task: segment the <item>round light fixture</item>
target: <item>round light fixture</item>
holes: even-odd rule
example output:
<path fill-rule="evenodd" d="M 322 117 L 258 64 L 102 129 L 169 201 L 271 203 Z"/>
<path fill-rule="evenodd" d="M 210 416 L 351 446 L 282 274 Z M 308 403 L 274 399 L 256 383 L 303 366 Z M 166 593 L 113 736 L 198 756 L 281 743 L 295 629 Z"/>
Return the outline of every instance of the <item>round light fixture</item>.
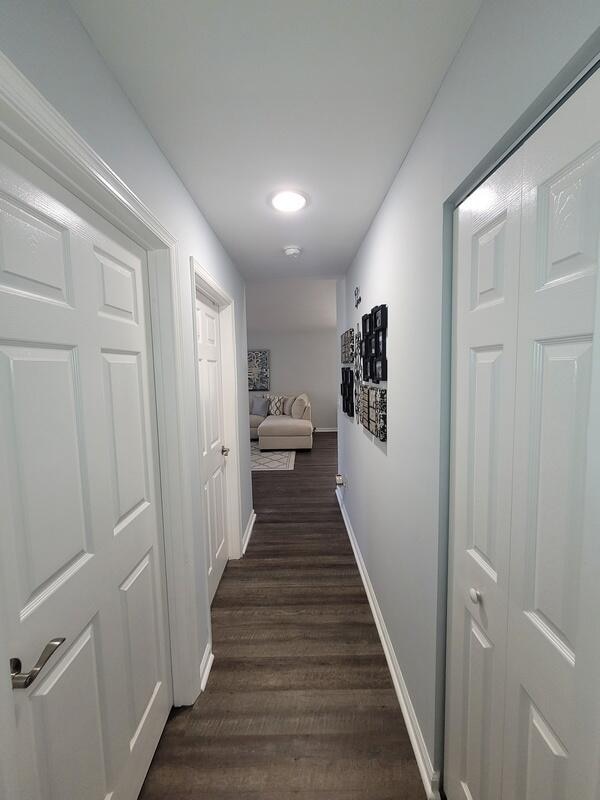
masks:
<path fill-rule="evenodd" d="M 296 258 L 300 256 L 302 252 L 301 248 L 295 245 L 288 245 L 283 248 L 283 251 L 286 256 Z"/>
<path fill-rule="evenodd" d="M 307 204 L 307 196 L 299 192 L 290 190 L 286 190 L 275 193 L 271 198 L 270 202 L 273 208 L 278 211 L 286 213 L 292 213 L 302 210 Z"/>

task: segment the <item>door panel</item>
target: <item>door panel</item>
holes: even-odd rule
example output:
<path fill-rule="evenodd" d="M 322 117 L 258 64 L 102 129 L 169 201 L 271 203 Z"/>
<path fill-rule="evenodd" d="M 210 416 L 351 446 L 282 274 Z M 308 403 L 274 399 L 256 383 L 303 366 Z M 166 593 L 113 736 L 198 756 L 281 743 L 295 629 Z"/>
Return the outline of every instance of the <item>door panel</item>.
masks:
<path fill-rule="evenodd" d="M 64 579 L 65 572 L 83 564 L 90 551 L 90 521 L 81 478 L 81 403 L 76 380 L 77 351 L 53 346 L 18 346 L 2 343 L 0 347 L 0 360 L 4 398 L 3 417 L 12 437 L 11 448 L 16 457 L 11 466 L 11 489 L 14 497 L 15 543 L 18 551 L 17 564 L 20 592 L 20 615 L 26 617 L 42 592 L 49 593 Z M 57 471 L 57 454 L 61 454 L 61 468 Z M 57 532 L 52 538 L 48 538 L 48 529 Z"/>
<path fill-rule="evenodd" d="M 0 234 L 2 242 L 2 259 L 0 265 L 0 283 L 4 290 L 26 293 L 35 297 L 64 304 L 72 305 L 72 280 L 68 230 L 38 210 L 20 203 L 16 198 L 0 195 Z"/>
<path fill-rule="evenodd" d="M 159 510 L 155 479 L 155 437 L 152 411 L 151 350 L 146 319 L 147 298 L 145 254 L 132 242 L 10 148 L 0 142 L 0 505 L 4 514 L 0 531 L 1 608 L 11 657 L 18 657 L 28 672 L 49 640 L 60 635 L 66 640 L 31 687 L 13 691 L 14 725 L 10 730 L 17 747 L 20 797 L 24 800 L 80 800 L 84 798 L 135 799 L 171 705 Z"/>
<path fill-rule="evenodd" d="M 493 677 L 495 659 L 494 646 L 471 616 L 467 615 L 465 626 L 467 634 L 464 662 L 468 671 L 468 687 L 465 698 L 466 702 L 464 733 L 466 737 L 464 744 L 465 761 L 461 787 L 465 796 L 474 798 L 483 797 L 487 791 L 491 738 L 493 723 L 491 716 L 491 681 Z"/>
<path fill-rule="evenodd" d="M 111 452 L 114 464 L 113 477 L 115 512 L 115 535 L 126 527 L 132 515 L 139 513 L 148 503 L 148 468 L 145 447 L 143 409 L 140 382 L 139 354 L 127 354 L 108 352 L 104 350 L 103 354 L 105 370 L 105 394 L 107 402 L 106 412 L 109 423 Z"/>
<path fill-rule="evenodd" d="M 556 769 L 555 797 L 570 798 L 570 756 L 578 736 L 574 707 L 581 632 L 579 624 L 581 604 L 593 601 L 580 592 L 588 433 L 595 324 L 596 282 L 600 244 L 600 81 L 597 75 L 579 90 L 522 148 L 525 166 L 523 211 L 514 475 L 505 743 L 506 759 L 503 799 L 520 800 L 524 786 L 544 786 Z M 511 732 L 519 729 L 519 720 L 530 717 L 539 736 L 522 741 Z"/>
<path fill-rule="evenodd" d="M 512 467 L 512 449 L 522 167 L 520 161 L 503 166 L 458 209 L 456 221 L 457 239 L 455 289 L 456 392 L 454 406 L 454 483 L 452 495 L 453 565 L 450 581 L 451 602 L 448 698 L 445 785 L 451 800 L 491 800 L 499 797 L 502 762 L 502 729 L 497 723 L 503 709 L 507 614 L 507 597 Z"/>
<path fill-rule="evenodd" d="M 104 744 L 107 735 L 102 709 L 106 702 L 99 684 L 98 675 L 102 668 L 98 661 L 96 624 L 92 623 L 80 635 L 69 650 L 34 691 L 31 698 L 35 733 L 37 762 L 40 767 L 41 782 L 50 797 L 86 797 L 102 800 L 109 795 Z M 65 711 L 72 703 L 73 696 L 78 698 L 77 713 L 67 726 L 64 725 Z"/>
<path fill-rule="evenodd" d="M 209 597 L 212 602 L 228 558 L 226 534 L 227 526 L 225 499 L 226 495 L 226 459 L 223 453 L 223 412 L 219 315 L 218 307 L 209 298 L 198 292 L 196 299 L 196 330 L 197 342 L 199 406 L 198 412 L 201 444 L 201 461 L 200 468 L 202 487 L 203 508 L 207 543 Z"/>
<path fill-rule="evenodd" d="M 130 738 L 130 746 L 134 745 L 145 715 L 148 711 L 155 692 L 160 683 L 160 660 L 157 646 L 158 632 L 154 610 L 153 587 L 155 583 L 151 558 L 151 554 L 147 554 L 120 586 L 123 624 L 128 645 L 127 672 L 131 713 Z"/>

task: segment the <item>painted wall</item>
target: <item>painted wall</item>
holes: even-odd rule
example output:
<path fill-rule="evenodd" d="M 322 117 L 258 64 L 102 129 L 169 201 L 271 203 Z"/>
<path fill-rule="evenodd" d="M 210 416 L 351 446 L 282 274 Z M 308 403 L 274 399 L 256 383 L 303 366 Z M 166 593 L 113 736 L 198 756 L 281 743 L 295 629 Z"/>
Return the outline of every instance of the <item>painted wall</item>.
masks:
<path fill-rule="evenodd" d="M 341 377 L 340 372 L 340 350 L 339 339 L 335 328 L 306 332 L 258 332 L 248 331 L 248 348 L 253 349 L 269 349 L 271 353 L 271 393 L 294 394 L 307 393 L 311 400 L 312 423 L 317 428 L 337 428 L 337 401 Z"/>
<path fill-rule="evenodd" d="M 448 370 L 447 331 L 442 314 L 449 296 L 448 273 L 444 273 L 443 204 L 537 99 L 554 93 L 560 71 L 575 72 L 575 64 L 569 61 L 582 50 L 589 59 L 599 38 L 600 4 L 595 0 L 486 0 L 450 69 L 413 144 L 347 274 L 339 284 L 338 332 L 356 322 L 364 311 L 384 301 L 389 305 L 388 367 L 389 375 L 388 444 L 376 447 L 358 425 L 339 413 L 339 470 L 348 476 L 344 501 L 387 626 L 433 767 L 441 767 L 443 724 L 444 639 L 447 544 L 445 513 L 447 484 L 447 406 L 444 399 Z M 363 300 L 357 312 L 353 306 L 353 288 L 359 284 Z"/>
<path fill-rule="evenodd" d="M 184 430 L 191 441 L 197 441 L 192 324 L 192 304 L 189 259 L 191 255 L 214 276 L 234 299 L 237 315 L 239 386 L 239 402 L 242 425 L 247 418 L 246 332 L 244 283 L 237 270 L 101 58 L 66 0 L 0 0 L 0 48 L 38 89 L 140 198 L 177 239 L 180 263 L 180 286 L 182 310 L 186 332 L 184 357 L 187 381 Z M 242 521 L 244 528 L 252 509 L 249 446 L 247 438 L 242 435 L 240 454 L 242 482 Z M 203 590 L 197 593 L 201 604 L 197 646 L 200 658 L 210 637 L 210 618 L 207 592 Z M 191 499 L 194 526 L 198 534 L 199 552 L 195 555 L 204 570 L 204 545 L 197 499 Z M 186 468 L 192 490 L 191 497 L 198 498 L 192 487 L 199 485 L 198 460 L 195 456 Z"/>

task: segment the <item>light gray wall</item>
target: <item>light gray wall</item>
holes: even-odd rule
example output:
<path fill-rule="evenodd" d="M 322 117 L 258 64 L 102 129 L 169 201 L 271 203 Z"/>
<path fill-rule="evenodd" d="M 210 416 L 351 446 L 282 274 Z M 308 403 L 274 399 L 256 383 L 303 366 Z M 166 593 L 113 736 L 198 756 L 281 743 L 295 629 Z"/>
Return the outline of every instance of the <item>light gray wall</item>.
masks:
<path fill-rule="evenodd" d="M 242 422 L 247 419 L 246 331 L 244 283 L 237 270 L 99 55 L 66 0 L 0 0 L 0 48 L 38 89 L 140 198 L 178 240 L 182 312 L 186 330 L 184 359 L 188 378 L 184 430 L 189 437 L 196 437 L 196 423 L 192 321 L 192 303 L 189 264 L 191 254 L 211 273 L 234 299 L 238 314 L 237 322 L 239 381 L 239 403 Z M 249 445 L 245 435 L 240 443 L 242 483 L 242 521 L 244 528 L 252 510 Z M 208 605 L 199 613 L 204 625 L 198 633 L 202 653 L 209 637 L 210 616 Z M 193 482 L 199 485 L 198 464 L 197 460 L 185 466 Z M 193 510 L 196 530 L 201 541 L 201 516 L 197 507 Z M 202 546 L 198 558 L 204 559 Z"/>
<path fill-rule="evenodd" d="M 444 203 L 539 97 L 550 95 L 559 81 L 555 80 L 560 71 L 575 72 L 575 64 L 569 62 L 583 46 L 589 58 L 600 27 L 600 4 L 595 0 L 486 0 L 482 7 L 344 281 L 340 281 L 338 332 L 356 322 L 365 310 L 385 301 L 389 307 L 389 398 L 387 447 L 376 447 L 358 425 L 339 413 L 339 469 L 349 477 L 344 499 L 434 766 L 441 767 L 446 559 L 447 425 L 447 328 L 443 312 L 450 284 L 442 266 L 449 261 L 444 249 Z M 352 291 L 358 283 L 362 293 L 362 305 L 355 311 Z"/>
<path fill-rule="evenodd" d="M 311 400 L 312 423 L 318 428 L 326 427 L 334 429 L 337 425 L 337 400 L 341 378 L 340 365 L 340 350 L 339 339 L 335 328 L 312 331 L 281 332 L 248 332 L 248 348 L 253 349 L 269 349 L 271 353 L 271 393 L 294 394 L 306 392 Z"/>

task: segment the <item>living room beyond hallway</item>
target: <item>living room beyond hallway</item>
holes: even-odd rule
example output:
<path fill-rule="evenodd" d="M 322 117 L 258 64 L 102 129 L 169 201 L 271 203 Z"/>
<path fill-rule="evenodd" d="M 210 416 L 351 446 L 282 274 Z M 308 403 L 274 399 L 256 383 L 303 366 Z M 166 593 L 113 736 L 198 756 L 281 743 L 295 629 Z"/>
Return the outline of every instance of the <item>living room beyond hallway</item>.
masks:
<path fill-rule="evenodd" d="M 265 459 L 256 455 L 258 451 L 282 451 L 293 452 L 312 447 L 312 430 L 334 432 L 337 427 L 337 414 L 339 374 L 339 343 L 336 331 L 336 280 L 304 278 L 300 279 L 279 278 L 248 283 L 246 287 L 250 436 L 257 444 L 253 446 L 253 469 L 265 469 Z"/>

